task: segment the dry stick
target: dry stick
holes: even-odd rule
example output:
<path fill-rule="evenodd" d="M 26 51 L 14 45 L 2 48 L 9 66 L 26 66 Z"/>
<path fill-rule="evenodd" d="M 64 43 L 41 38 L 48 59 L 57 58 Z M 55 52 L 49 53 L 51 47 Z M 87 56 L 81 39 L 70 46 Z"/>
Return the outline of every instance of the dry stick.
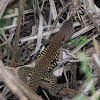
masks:
<path fill-rule="evenodd" d="M 2 16 L 10 0 L 0 0 L 0 20 Z"/>
<path fill-rule="evenodd" d="M 12 68 L 14 66 L 16 58 L 18 45 L 19 41 L 20 31 L 21 27 L 21 23 L 22 19 L 23 11 L 25 3 L 25 0 L 20 0 L 19 9 L 19 14 L 18 19 L 16 32 L 15 39 L 15 44 L 14 49 L 12 53 L 11 66 Z"/>
<path fill-rule="evenodd" d="M 93 23 L 94 25 L 97 29 L 97 30 L 99 33 L 100 35 L 100 30 L 99 25 L 96 20 L 90 12 L 89 14 L 89 12 L 86 8 L 85 11 L 89 18 Z"/>
<path fill-rule="evenodd" d="M 44 100 L 42 98 L 35 93 L 27 86 L 23 83 L 16 77 L 15 76 L 15 75 L 11 73 L 11 71 L 7 69 L 4 65 L 0 59 L 0 77 L 2 77 L 2 78 L 6 84 L 11 90 L 13 93 L 19 97 L 19 100 Z"/>
<path fill-rule="evenodd" d="M 86 3 L 88 2 L 88 3 L 90 3 L 89 1 L 85 2 L 85 5 L 86 7 L 83 6 L 84 9 L 85 10 L 85 12 L 91 21 L 93 22 L 94 25 L 97 29 L 98 32 L 99 32 L 100 35 L 100 28 L 99 28 L 99 24 L 97 23 L 96 19 L 93 17 L 93 14 L 92 14 L 89 12 L 89 9 L 91 9 L 91 11 L 93 11 L 94 7 L 91 8 L 91 7 L 89 8 L 88 7 Z M 95 5 L 92 1 L 90 5 L 92 5 L 92 6 Z M 92 4 L 93 3 L 93 4 Z M 92 9 L 93 8 L 93 9 Z M 93 13 L 93 12 L 92 13 Z"/>
<path fill-rule="evenodd" d="M 69 94 L 69 81 L 67 77 L 66 72 L 67 72 L 65 66 L 63 65 L 64 70 L 64 74 L 66 81 L 66 92 L 67 90 Z"/>
<path fill-rule="evenodd" d="M 18 13 L 16 11 L 15 13 L 3 16 L 2 19 L 9 19 L 15 17 L 19 16 L 18 15 Z M 34 12 L 34 10 L 32 9 L 28 10 L 26 10 L 22 13 L 25 14 L 29 14 Z"/>
<path fill-rule="evenodd" d="M 65 2 L 64 0 L 59 0 L 61 3 L 63 7 L 64 7 L 66 3 Z"/>
<path fill-rule="evenodd" d="M 66 89 L 69 93 L 69 83 L 66 73 L 65 66 L 63 64 L 62 66 L 64 69 L 64 74 L 66 81 Z M 63 52 L 64 51 L 60 51 L 61 55 L 62 56 L 58 59 L 62 61 L 63 61 L 63 56 L 62 58 Z"/>
<path fill-rule="evenodd" d="M 54 0 L 49 0 L 50 6 L 51 11 L 53 16 L 53 18 L 55 21 L 57 17 L 57 13 L 55 5 Z"/>
<path fill-rule="evenodd" d="M 2 42 L 4 43 L 0 44 L 0 48 L 4 45 L 8 43 L 6 42 Z"/>
<path fill-rule="evenodd" d="M 8 100 L 1 95 L 3 94 L 0 94 L 0 100 Z"/>
<path fill-rule="evenodd" d="M 5 40 L 5 43 L 6 41 L 8 45 L 7 45 L 12 51 L 11 44 L 9 42 L 5 33 L 3 29 L 2 31 L 1 27 L 0 29 L 2 36 Z"/>
<path fill-rule="evenodd" d="M 66 88 L 61 89 L 58 93 L 58 95 L 61 95 L 70 97 L 74 97 L 76 95 L 76 91 L 73 90 L 69 88 L 69 91 L 66 90 Z M 45 81 L 41 81 L 40 83 L 40 87 L 41 87 L 49 91 L 49 89 L 50 83 L 49 83 Z"/>
<path fill-rule="evenodd" d="M 37 20 L 36 13 L 37 15 L 38 7 L 38 1 L 36 0 L 31 0 L 33 6 L 34 12 L 34 20 L 36 27 L 38 25 Z"/>
<path fill-rule="evenodd" d="M 97 54 L 94 54 L 93 56 L 94 60 L 98 67 L 98 71 L 100 75 L 100 60 Z"/>
<path fill-rule="evenodd" d="M 39 25 L 38 29 L 37 42 L 35 50 L 31 55 L 32 57 L 32 55 L 37 53 L 39 50 L 41 46 L 42 37 L 43 27 L 43 17 L 40 11 L 39 13 Z"/>
<path fill-rule="evenodd" d="M 15 1 L 16 0 L 9 0 L 8 6 L 9 5 Z"/>
<path fill-rule="evenodd" d="M 99 55 L 95 53 L 94 55 L 93 53 L 93 57 L 96 64 L 96 71 L 98 75 L 98 83 L 97 83 L 99 87 L 100 85 L 100 60 L 98 56 Z"/>

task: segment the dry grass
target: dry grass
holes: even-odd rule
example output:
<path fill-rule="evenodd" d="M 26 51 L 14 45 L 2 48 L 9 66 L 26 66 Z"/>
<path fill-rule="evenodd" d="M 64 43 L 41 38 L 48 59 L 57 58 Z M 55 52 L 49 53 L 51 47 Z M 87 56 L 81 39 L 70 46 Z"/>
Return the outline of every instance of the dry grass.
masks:
<path fill-rule="evenodd" d="M 73 98 L 73 100 L 77 99 L 79 97 L 82 99 L 88 99 L 92 100 L 98 98 L 100 95 L 100 64 L 99 66 L 100 58 L 100 48 L 99 44 L 100 40 L 99 41 L 100 35 L 100 26 L 99 28 L 100 22 L 100 9 L 96 6 L 92 0 L 83 0 L 85 1 L 81 2 L 78 0 L 26 0 L 0 0 L 0 56 L 0 89 L 1 93 L 0 96 L 0 100 L 17 100 L 18 98 L 21 100 L 38 100 L 42 100 L 42 98 L 32 91 L 19 80 L 17 71 L 20 66 L 33 67 L 35 64 L 36 60 L 38 56 L 48 43 L 47 40 L 50 41 L 54 34 L 57 34 L 63 22 L 67 19 L 72 15 L 74 20 L 73 24 L 74 32 L 70 40 L 70 47 L 69 46 L 65 47 L 62 47 L 60 51 L 59 60 L 57 63 L 57 67 L 54 70 L 54 74 L 58 75 L 56 76 L 61 76 L 64 71 L 64 74 L 67 85 L 67 89 L 65 90 L 60 91 L 59 94 L 65 95 L 67 99 L 68 97 Z M 80 74 L 83 72 L 77 71 L 82 68 L 81 64 L 81 60 L 85 64 L 84 59 L 82 60 L 77 57 L 77 53 L 81 52 L 80 51 L 85 53 L 88 57 L 87 61 L 87 66 L 90 70 L 82 75 Z M 43 98 L 55 100 L 55 98 L 50 96 L 47 92 L 48 90 L 49 86 L 48 81 L 46 84 L 43 80 L 39 86 L 47 90 L 45 93 L 44 90 L 40 89 L 38 94 L 42 96 Z M 91 72 L 90 76 L 90 80 L 88 80 L 88 73 L 89 73 Z M 91 89 L 94 89 L 94 93 L 93 90 L 91 94 Z M 11 72 L 13 70 L 14 74 Z M 67 94 L 66 96 L 66 92 L 67 90 Z M 75 41 L 75 43 L 72 42 Z M 58 100 L 57 97 L 56 100 Z M 68 50 L 69 47 L 70 49 Z M 66 42 L 65 45 L 66 46 Z"/>

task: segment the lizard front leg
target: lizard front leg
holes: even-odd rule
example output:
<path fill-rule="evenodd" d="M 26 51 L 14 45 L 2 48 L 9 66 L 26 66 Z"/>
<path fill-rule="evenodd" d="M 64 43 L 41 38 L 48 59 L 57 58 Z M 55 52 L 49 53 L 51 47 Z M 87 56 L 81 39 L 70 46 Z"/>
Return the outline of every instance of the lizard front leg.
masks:
<path fill-rule="evenodd" d="M 65 83 L 63 84 L 58 84 L 57 81 L 57 77 L 55 76 L 51 73 L 45 73 L 44 79 L 42 76 L 43 81 L 44 80 L 50 81 L 49 92 L 52 96 L 57 96 L 58 97 L 57 93 L 63 88 L 67 85 Z"/>

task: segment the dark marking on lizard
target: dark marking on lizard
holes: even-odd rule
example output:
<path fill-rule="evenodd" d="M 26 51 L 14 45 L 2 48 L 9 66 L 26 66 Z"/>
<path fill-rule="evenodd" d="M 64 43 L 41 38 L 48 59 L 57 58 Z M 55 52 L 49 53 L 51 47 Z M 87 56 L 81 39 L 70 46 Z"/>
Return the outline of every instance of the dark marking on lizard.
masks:
<path fill-rule="evenodd" d="M 58 91 L 62 88 L 62 85 L 58 85 L 56 84 L 57 80 L 57 78 L 56 77 L 52 75 L 52 76 L 47 73 L 52 70 L 57 64 L 59 54 L 59 50 L 61 47 L 63 43 L 63 39 L 64 40 L 68 41 L 71 37 L 73 32 L 72 22 L 73 24 L 72 16 L 69 20 L 65 21 L 65 22 L 58 33 L 55 35 L 53 37 L 50 43 L 44 50 L 41 54 L 39 58 L 37 60 L 34 68 L 24 67 L 20 67 L 18 72 L 19 74 L 19 79 L 20 79 L 26 84 L 34 91 L 36 91 L 40 83 L 41 79 L 44 79 L 46 77 L 50 78 L 50 86 L 49 90 L 50 94 L 54 96 L 55 95 L 56 95 Z"/>

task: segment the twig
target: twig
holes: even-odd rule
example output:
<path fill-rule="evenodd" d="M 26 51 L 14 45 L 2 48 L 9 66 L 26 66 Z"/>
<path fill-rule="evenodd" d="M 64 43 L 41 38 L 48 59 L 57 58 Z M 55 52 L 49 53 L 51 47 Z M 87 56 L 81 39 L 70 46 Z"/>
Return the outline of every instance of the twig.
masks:
<path fill-rule="evenodd" d="M 71 39 L 73 39 L 81 35 L 82 35 L 87 32 L 93 29 L 94 27 L 94 25 L 89 25 L 85 27 L 80 30 L 72 35 Z"/>
<path fill-rule="evenodd" d="M 33 40 L 37 39 L 37 35 L 33 36 L 28 36 L 20 39 L 21 44 L 25 43 L 24 42 Z M 42 36 L 44 37 L 50 34 L 50 32 L 51 31 L 46 31 L 48 32 L 43 32 L 43 35 Z M 59 31 L 59 28 L 55 28 L 57 29 L 54 29 L 51 33 L 55 33 Z"/>
<path fill-rule="evenodd" d="M 69 92 L 68 90 L 65 89 L 67 88 L 65 88 L 61 89 L 58 93 L 58 95 L 61 95 L 66 96 L 67 94 L 67 96 L 72 98 L 73 97 L 75 96 L 77 92 L 69 88 Z M 48 90 L 49 90 L 49 88 L 50 84 L 48 83 L 49 82 L 41 81 L 40 86 L 45 89 Z"/>
<path fill-rule="evenodd" d="M 1 95 L 3 94 L 0 94 L 0 100 L 8 100 Z"/>
<path fill-rule="evenodd" d="M 0 20 L 2 16 L 10 0 L 0 0 Z"/>
<path fill-rule="evenodd" d="M 95 62 L 97 66 L 96 67 L 96 71 L 98 75 L 98 84 L 100 87 L 100 60 L 97 54 L 93 54 L 93 57 Z"/>
<path fill-rule="evenodd" d="M 18 45 L 19 41 L 20 31 L 22 18 L 24 6 L 25 4 L 25 0 L 20 0 L 20 5 L 18 6 L 20 6 L 19 10 L 19 14 L 18 19 L 16 32 L 15 39 L 15 43 L 14 48 L 12 53 L 11 66 L 12 68 L 14 66 L 16 58 Z"/>
<path fill-rule="evenodd" d="M 43 26 L 43 17 L 40 11 L 39 16 L 39 25 L 37 38 L 37 42 L 35 51 L 30 55 L 36 54 L 39 50 L 40 50 L 42 38 Z"/>
<path fill-rule="evenodd" d="M 8 45 L 11 50 L 12 50 L 11 44 L 10 44 L 4 31 L 0 28 L 1 33 L 4 39 L 5 39 L 5 43 L 6 41 Z"/>
<path fill-rule="evenodd" d="M 9 19 L 13 17 L 17 17 L 19 15 L 18 12 L 16 12 L 14 13 L 9 15 L 3 16 L 2 20 L 3 19 Z M 34 12 L 34 10 L 32 9 L 28 10 L 27 10 L 22 13 L 24 14 L 29 14 Z"/>
<path fill-rule="evenodd" d="M 99 28 L 99 24 L 97 22 L 96 19 L 93 17 L 93 12 L 91 13 L 89 12 L 89 8 L 88 7 L 86 8 L 84 7 L 84 9 L 90 20 L 93 22 L 94 25 L 97 28 L 97 31 L 99 32 L 100 35 L 100 28 Z M 93 5 L 94 6 L 94 3 L 93 2 L 91 2 L 91 5 Z M 91 11 L 94 11 L 91 9 Z M 88 1 L 87 1 L 88 2 Z M 93 4 L 92 3 L 93 3 Z M 88 10 L 87 9 L 88 9 Z"/>
<path fill-rule="evenodd" d="M 50 4 L 50 6 L 53 16 L 54 21 L 57 17 L 57 13 L 55 5 L 54 0 L 49 0 Z"/>

